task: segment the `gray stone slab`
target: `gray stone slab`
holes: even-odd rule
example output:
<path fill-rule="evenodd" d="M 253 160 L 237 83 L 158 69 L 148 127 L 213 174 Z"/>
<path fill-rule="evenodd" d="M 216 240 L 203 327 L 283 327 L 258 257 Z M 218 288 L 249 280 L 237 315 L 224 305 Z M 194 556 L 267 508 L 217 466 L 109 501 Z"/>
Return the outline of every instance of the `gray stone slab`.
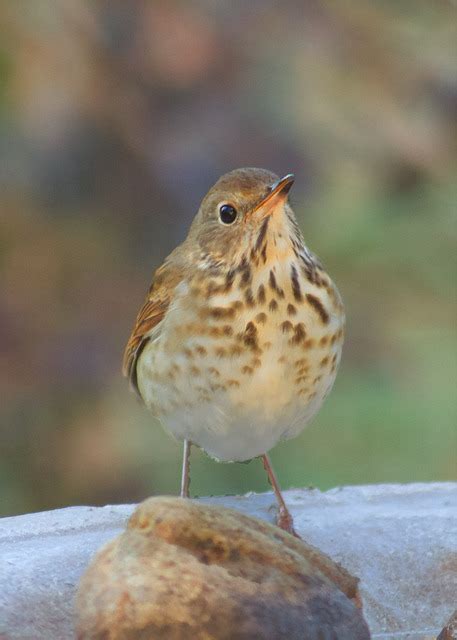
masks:
<path fill-rule="evenodd" d="M 326 492 L 307 489 L 290 490 L 285 494 L 294 516 L 297 529 L 301 536 L 328 554 L 360 578 L 365 616 L 375 638 L 421 640 L 435 637 L 457 606 L 457 483 L 381 485 L 337 488 Z M 91 558 L 101 545 L 119 533 L 133 510 L 134 504 L 102 507 L 74 507 L 53 511 L 0 519 L 0 639 L 43 640 L 73 638 L 73 599 L 79 578 Z M 272 521 L 274 517 L 274 499 L 270 493 L 232 497 L 203 498 L 205 502 L 223 505 Z"/>

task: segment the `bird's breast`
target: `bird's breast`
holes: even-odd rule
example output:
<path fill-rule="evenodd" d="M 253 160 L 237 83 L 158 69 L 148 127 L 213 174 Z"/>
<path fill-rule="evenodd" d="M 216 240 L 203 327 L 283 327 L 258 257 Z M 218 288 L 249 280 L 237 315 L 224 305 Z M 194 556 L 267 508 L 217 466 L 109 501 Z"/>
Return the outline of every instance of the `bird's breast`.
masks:
<path fill-rule="evenodd" d="M 255 269 L 247 264 L 235 273 L 227 272 L 209 277 L 202 273 L 179 286 L 157 338 L 146 345 L 138 363 L 138 382 L 143 399 L 175 436 L 192 440 L 213 456 L 225 460 L 242 460 L 264 453 L 281 439 L 295 436 L 316 413 L 333 384 L 341 354 L 344 325 L 344 314 L 340 296 L 327 274 L 314 270 L 307 274 L 301 263 L 291 258 L 275 265 L 263 265 Z"/>

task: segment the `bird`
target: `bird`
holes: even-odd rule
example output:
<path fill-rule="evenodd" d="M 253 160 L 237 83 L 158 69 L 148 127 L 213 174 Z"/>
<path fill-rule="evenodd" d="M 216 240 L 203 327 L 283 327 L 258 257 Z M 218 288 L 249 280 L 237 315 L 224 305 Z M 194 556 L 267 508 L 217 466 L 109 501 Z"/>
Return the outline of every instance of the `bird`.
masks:
<path fill-rule="evenodd" d="M 344 306 L 338 290 L 320 261 L 307 247 L 289 200 L 289 192 L 295 180 L 293 173 L 280 178 L 268 170 L 256 168 L 240 168 L 225 174 L 213 185 L 203 199 L 183 243 L 174 249 L 155 272 L 144 303 L 138 314 L 124 353 L 123 372 L 142 401 L 176 439 L 183 442 L 181 497 L 190 496 L 190 454 L 193 444 L 220 462 L 240 462 L 260 457 L 278 503 L 277 525 L 296 536 L 292 515 L 285 502 L 268 453 L 279 441 L 296 437 L 317 413 L 333 385 L 341 356 L 345 324 Z"/>

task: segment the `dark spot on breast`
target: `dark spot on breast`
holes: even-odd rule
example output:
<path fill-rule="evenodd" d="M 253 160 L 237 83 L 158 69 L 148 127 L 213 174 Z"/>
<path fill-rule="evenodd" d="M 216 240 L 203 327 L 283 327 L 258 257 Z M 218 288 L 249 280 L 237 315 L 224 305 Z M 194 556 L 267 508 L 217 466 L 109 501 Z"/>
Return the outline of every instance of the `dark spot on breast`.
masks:
<path fill-rule="evenodd" d="M 259 233 L 256 240 L 255 247 L 255 251 L 259 251 L 262 244 L 265 238 L 270 218 L 270 216 L 266 217 L 262 223 Z"/>
<path fill-rule="evenodd" d="M 244 343 L 246 347 L 247 347 L 254 350 L 257 349 L 257 342 L 256 338 L 251 336 L 245 335 L 244 339 Z"/>
<path fill-rule="evenodd" d="M 203 357 L 207 355 L 207 351 L 206 348 L 200 345 L 195 346 L 195 350 L 198 355 Z"/>
<path fill-rule="evenodd" d="M 273 312 L 277 310 L 278 308 L 278 304 L 276 300 L 274 299 L 272 299 L 269 304 L 269 310 Z"/>
<path fill-rule="evenodd" d="M 246 266 L 241 272 L 240 287 L 243 288 L 247 286 L 248 286 L 252 279 L 252 277 L 251 270 L 249 266 Z"/>
<path fill-rule="evenodd" d="M 270 270 L 269 277 L 269 283 L 270 287 L 273 291 L 277 291 L 277 284 L 275 275 L 272 270 Z"/>
<path fill-rule="evenodd" d="M 255 350 L 258 349 L 257 334 L 257 329 L 254 323 L 251 321 L 247 323 L 245 331 L 242 337 L 243 343 L 248 347 Z"/>
<path fill-rule="evenodd" d="M 238 345 L 234 344 L 230 347 L 230 355 L 233 356 L 240 356 L 243 352 L 242 348 Z"/>
<path fill-rule="evenodd" d="M 245 300 L 247 306 L 251 308 L 255 306 L 255 302 L 251 288 L 249 288 L 244 292 L 244 296 Z"/>
<path fill-rule="evenodd" d="M 293 328 L 293 326 L 291 322 L 287 320 L 281 323 L 280 327 L 283 333 L 286 333 L 292 330 Z"/>
<path fill-rule="evenodd" d="M 303 323 L 298 323 L 294 328 L 294 335 L 289 342 L 293 345 L 297 345 L 305 339 L 306 335 L 305 327 Z"/>
<path fill-rule="evenodd" d="M 224 308 L 226 307 L 213 307 L 209 312 L 210 317 L 215 318 L 213 319 L 233 318 L 235 314 L 235 309 L 232 307 Z"/>
<path fill-rule="evenodd" d="M 258 323 L 263 324 L 265 323 L 267 319 L 267 315 L 263 312 L 261 312 L 255 317 L 255 321 Z"/>
<path fill-rule="evenodd" d="M 235 271 L 233 270 L 229 270 L 226 275 L 225 280 L 224 292 L 229 292 L 233 285 L 235 277 Z"/>
<path fill-rule="evenodd" d="M 302 273 L 307 280 L 312 284 L 319 287 L 321 286 L 321 280 L 317 272 L 316 265 L 304 256 L 302 254 L 301 257 L 302 262 L 301 269 Z"/>
<path fill-rule="evenodd" d="M 297 270 L 294 264 L 292 264 L 291 269 L 291 279 L 292 289 L 294 297 L 297 302 L 301 302 L 303 298 L 302 299 L 302 295 Z"/>
<path fill-rule="evenodd" d="M 254 335 L 257 334 L 257 329 L 252 321 L 249 321 L 246 326 L 245 331 L 245 333 L 254 334 Z"/>
<path fill-rule="evenodd" d="M 266 241 L 262 249 L 261 254 L 262 260 L 264 265 L 266 263 L 267 257 L 267 243 Z"/>
<path fill-rule="evenodd" d="M 297 311 L 296 307 L 292 304 L 288 304 L 287 309 L 288 316 L 289 315 L 296 315 Z"/>
<path fill-rule="evenodd" d="M 270 270 L 269 279 L 269 284 L 272 290 L 275 291 L 279 298 L 283 299 L 285 296 L 284 290 L 280 287 L 278 286 L 275 275 L 273 270 Z"/>
<path fill-rule="evenodd" d="M 243 256 L 242 260 L 235 270 L 241 274 L 240 285 L 241 288 L 248 286 L 252 279 L 252 275 L 250 266 L 247 257 Z"/>
<path fill-rule="evenodd" d="M 266 300 L 265 289 L 265 288 L 263 284 L 260 284 L 257 293 L 257 297 L 259 304 L 264 304 Z"/>
<path fill-rule="evenodd" d="M 306 294 L 306 298 L 309 303 L 320 317 L 321 321 L 326 325 L 329 321 L 329 315 L 327 311 L 319 298 L 311 294 Z"/>
<path fill-rule="evenodd" d="M 206 297 L 210 297 L 220 291 L 219 284 L 218 286 L 214 280 L 210 280 L 206 289 Z"/>

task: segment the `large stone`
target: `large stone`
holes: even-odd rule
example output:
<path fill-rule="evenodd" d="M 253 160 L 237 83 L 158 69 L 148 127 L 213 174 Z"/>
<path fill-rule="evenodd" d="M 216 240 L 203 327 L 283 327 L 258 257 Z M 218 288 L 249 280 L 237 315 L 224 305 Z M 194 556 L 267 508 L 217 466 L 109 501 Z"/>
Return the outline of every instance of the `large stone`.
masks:
<path fill-rule="evenodd" d="M 339 488 L 324 492 L 308 489 L 299 489 L 285 492 L 299 534 L 359 578 L 364 615 L 374 638 L 387 640 L 436 638 L 456 607 L 457 579 L 457 482 L 401 485 L 377 485 Z M 53 511 L 0 519 L 0 637 L 10 640 L 69 640 L 74 638 L 74 595 L 79 579 L 97 550 L 123 530 L 135 506 L 119 505 L 103 507 L 74 507 Z M 273 521 L 275 500 L 271 493 L 256 495 L 211 498 L 199 501 L 231 507 L 268 521 Z"/>
<path fill-rule="evenodd" d="M 457 609 L 453 614 L 448 622 L 436 640 L 457 640 Z M 457 593 L 456 598 L 457 600 Z"/>
<path fill-rule="evenodd" d="M 198 504 L 179 498 L 151 498 L 140 505 L 129 521 L 126 531 L 99 552 L 82 579 L 77 598 L 78 620 L 78 639 L 83 640 L 133 640 L 159 638 L 170 640 L 248 640 L 255 638 L 270 640 L 285 638 L 292 640 L 364 640 L 369 638 L 369 633 L 360 611 L 351 600 L 357 600 L 357 580 L 316 549 L 280 530 L 275 526 L 222 507 Z"/>

